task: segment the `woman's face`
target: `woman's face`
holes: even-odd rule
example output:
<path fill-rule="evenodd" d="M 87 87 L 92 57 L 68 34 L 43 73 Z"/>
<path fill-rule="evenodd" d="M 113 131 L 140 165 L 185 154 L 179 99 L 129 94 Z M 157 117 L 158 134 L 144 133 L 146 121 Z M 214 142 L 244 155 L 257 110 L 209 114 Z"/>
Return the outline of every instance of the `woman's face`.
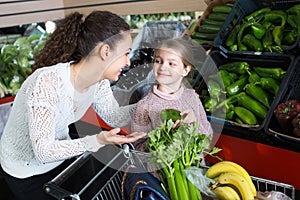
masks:
<path fill-rule="evenodd" d="M 104 78 L 107 79 L 114 81 L 117 81 L 121 73 L 123 68 L 130 65 L 129 53 L 130 53 L 132 45 L 132 39 L 130 33 L 124 33 L 124 39 L 118 42 L 114 50 L 113 52 L 112 50 L 112 61 L 104 72 Z"/>
<path fill-rule="evenodd" d="M 156 80 L 160 85 L 164 85 L 174 89 L 177 89 L 173 87 L 179 87 L 184 76 L 186 76 L 189 72 L 188 68 L 185 68 L 185 67 L 180 56 L 172 49 L 168 48 L 160 48 L 156 53 L 153 68 L 154 75 Z"/>

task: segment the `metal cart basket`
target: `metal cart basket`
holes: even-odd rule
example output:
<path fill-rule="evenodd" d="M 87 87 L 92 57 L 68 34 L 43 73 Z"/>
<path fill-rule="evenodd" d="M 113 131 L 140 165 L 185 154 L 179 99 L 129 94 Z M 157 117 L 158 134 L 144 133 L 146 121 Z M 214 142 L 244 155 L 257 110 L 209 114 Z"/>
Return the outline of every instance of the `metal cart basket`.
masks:
<path fill-rule="evenodd" d="M 149 158 L 150 155 L 146 153 L 136 151 L 132 149 L 130 144 L 125 144 L 113 153 L 112 157 L 107 164 L 95 170 L 96 172 L 81 188 L 76 191 L 71 191 L 66 188 L 62 184 L 74 174 L 76 175 L 76 171 L 83 167 L 90 160 L 96 160 L 91 153 L 85 153 L 77 158 L 76 160 L 51 181 L 45 184 L 44 188 L 47 193 L 57 199 L 74 199 L 78 200 L 82 199 L 105 200 L 122 200 L 122 190 L 121 188 L 123 175 L 128 165 L 133 164 L 144 167 L 142 160 L 143 158 Z M 295 198 L 295 188 L 291 185 L 265 179 L 253 176 L 251 177 L 258 191 L 264 192 L 265 191 L 279 191 L 285 194 L 294 200 Z M 111 148 L 107 151 L 112 154 Z M 100 181 L 101 183 L 94 185 Z"/>
<path fill-rule="evenodd" d="M 50 181 L 44 185 L 45 192 L 57 199 L 74 199 L 78 200 L 82 199 L 105 200 L 121 200 L 122 198 L 121 184 L 123 175 L 129 165 L 133 164 L 137 166 L 141 166 L 144 167 L 141 158 L 143 157 L 145 158 L 150 156 L 150 154 L 145 153 L 133 150 L 130 144 L 126 144 L 121 147 L 110 147 L 105 154 L 109 153 L 112 157 L 106 160 L 109 160 L 106 165 L 102 165 L 96 164 L 96 166 L 100 168 L 98 170 L 91 178 L 91 179 L 84 183 L 84 186 L 80 188 L 75 191 L 70 191 L 67 187 L 67 185 L 64 189 L 64 184 L 68 179 L 72 179 L 72 175 L 77 175 L 76 172 L 90 161 L 94 163 L 99 161 L 92 154 L 87 152 L 78 157 L 75 161 L 64 170 L 60 174 Z M 95 168 L 95 164 L 87 166 L 90 167 Z M 100 181 L 102 183 L 96 183 Z"/>

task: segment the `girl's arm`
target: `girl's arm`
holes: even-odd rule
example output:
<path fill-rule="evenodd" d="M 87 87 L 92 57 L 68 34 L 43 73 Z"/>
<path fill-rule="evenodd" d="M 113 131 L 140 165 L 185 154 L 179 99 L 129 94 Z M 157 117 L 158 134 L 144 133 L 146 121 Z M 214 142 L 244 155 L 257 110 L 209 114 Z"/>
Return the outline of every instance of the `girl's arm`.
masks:
<path fill-rule="evenodd" d="M 202 133 L 206 133 L 204 134 L 211 135 L 212 137 L 213 131 L 213 130 L 209 121 L 208 121 L 206 113 L 202 103 L 200 99 L 196 93 L 195 94 L 194 98 L 195 100 L 195 104 L 197 107 L 197 112 L 195 113 L 199 124 L 199 131 Z"/>

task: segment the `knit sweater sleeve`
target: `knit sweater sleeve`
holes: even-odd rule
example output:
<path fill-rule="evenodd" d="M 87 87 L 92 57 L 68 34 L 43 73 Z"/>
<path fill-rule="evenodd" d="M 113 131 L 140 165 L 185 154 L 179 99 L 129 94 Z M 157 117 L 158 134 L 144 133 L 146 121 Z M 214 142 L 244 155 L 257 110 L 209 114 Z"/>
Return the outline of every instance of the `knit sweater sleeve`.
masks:
<path fill-rule="evenodd" d="M 108 80 L 102 80 L 97 87 L 95 96 L 95 100 L 92 106 L 95 111 L 106 123 L 112 127 L 123 127 L 129 125 L 131 121 L 131 116 L 135 109 L 135 104 L 128 105 L 124 106 L 119 106 L 119 104 L 115 98 L 111 89 L 110 84 Z"/>
<path fill-rule="evenodd" d="M 198 124 L 199 126 L 198 130 L 202 133 L 207 135 L 212 136 L 213 132 L 213 130 L 210 123 L 207 118 L 207 116 L 202 103 L 200 99 L 197 94 L 198 93 L 193 92 L 192 97 L 193 100 L 197 106 L 198 111 L 196 112 Z"/>
<path fill-rule="evenodd" d="M 131 131 L 136 132 L 143 132 L 147 133 L 151 131 L 152 130 L 152 126 L 149 114 L 150 109 L 149 108 L 149 100 L 148 96 L 145 96 L 144 98 L 137 103 L 136 109 L 133 115 L 133 119 L 131 125 Z"/>
<path fill-rule="evenodd" d="M 49 162 L 63 160 L 81 154 L 87 150 L 90 145 L 90 139 L 86 138 L 76 139 L 72 140 L 66 137 L 68 134 L 68 128 L 59 127 L 56 122 L 57 120 L 58 112 L 64 112 L 57 108 L 60 90 L 59 89 L 61 81 L 59 76 L 53 72 L 49 74 L 41 74 L 37 79 L 33 87 L 27 90 L 28 96 L 28 114 L 29 134 L 32 145 L 33 151 L 38 160 L 42 162 Z"/>

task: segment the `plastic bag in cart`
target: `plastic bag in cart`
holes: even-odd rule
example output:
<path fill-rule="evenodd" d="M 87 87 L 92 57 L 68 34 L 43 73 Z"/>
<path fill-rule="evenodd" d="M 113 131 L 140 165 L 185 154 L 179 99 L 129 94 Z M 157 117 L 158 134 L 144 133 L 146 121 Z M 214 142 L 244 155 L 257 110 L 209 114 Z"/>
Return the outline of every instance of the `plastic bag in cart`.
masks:
<path fill-rule="evenodd" d="M 127 170 L 124 174 L 122 182 L 123 200 L 169 200 L 161 185 L 159 180 L 149 172 L 142 168 L 134 165 L 130 165 Z"/>

